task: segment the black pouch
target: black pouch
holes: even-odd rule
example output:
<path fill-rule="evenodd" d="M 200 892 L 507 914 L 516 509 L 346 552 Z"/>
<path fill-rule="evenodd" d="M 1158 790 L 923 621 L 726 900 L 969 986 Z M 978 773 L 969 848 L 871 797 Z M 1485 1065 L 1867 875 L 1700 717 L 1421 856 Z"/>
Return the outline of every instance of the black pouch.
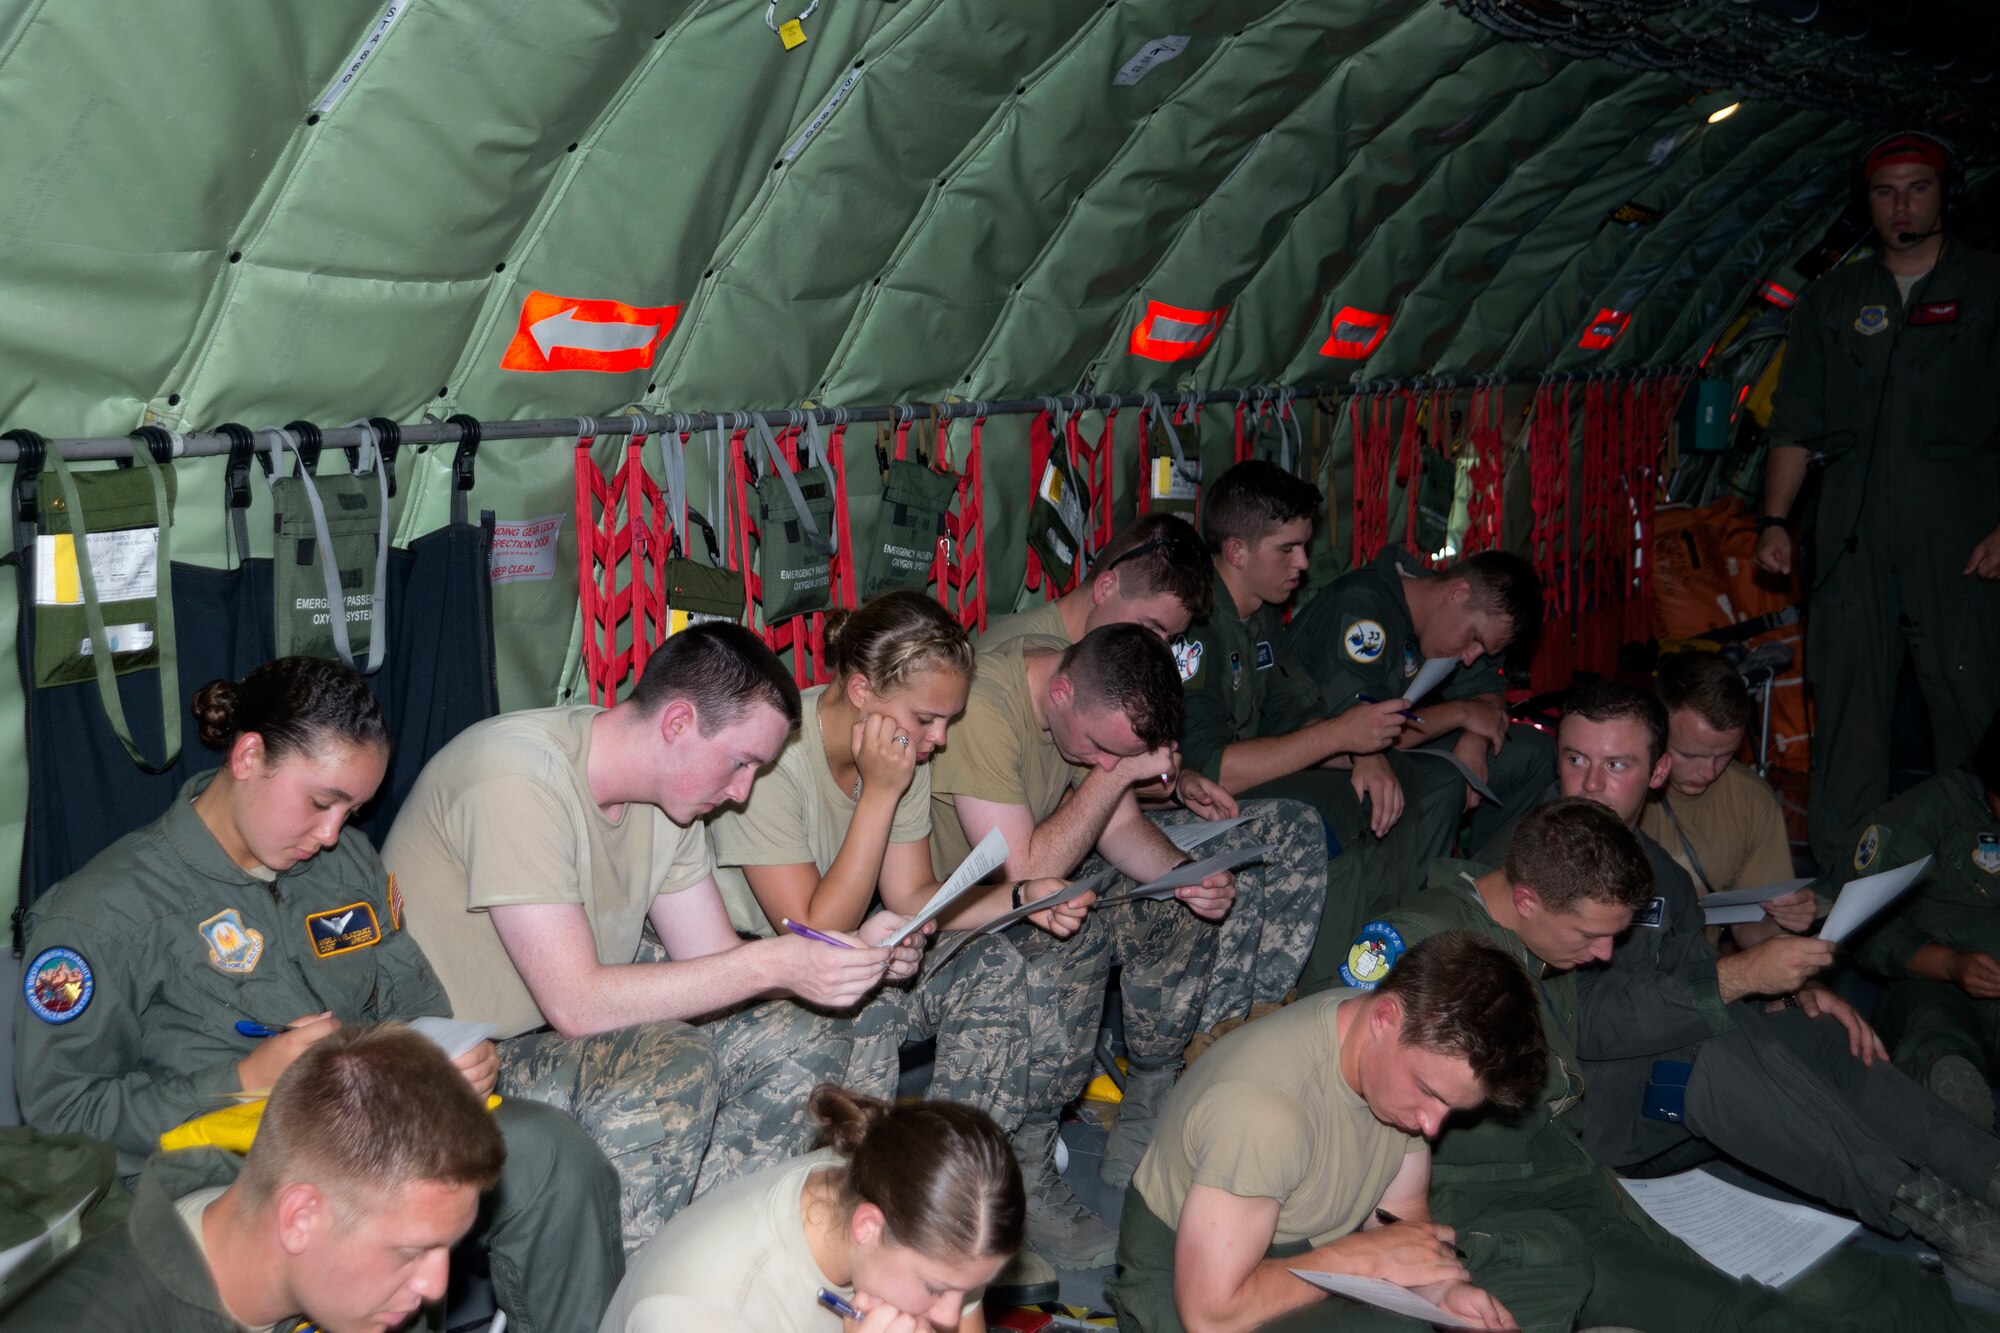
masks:
<path fill-rule="evenodd" d="M 715 525 L 686 499 L 685 445 L 671 431 L 660 440 L 667 505 L 676 522 L 673 551 L 662 565 L 670 636 L 694 624 L 716 621 L 741 623 L 746 603 L 745 579 L 740 572 L 725 567 Z M 725 451 L 719 443 L 713 453 L 716 514 L 726 522 Z M 688 556 L 685 535 L 690 524 L 702 532 L 710 563 L 704 565 Z"/>
<path fill-rule="evenodd" d="M 1086 539 L 1091 497 L 1081 475 L 1068 453 L 1066 421 L 1060 417 L 1051 421 L 1052 444 L 1049 458 L 1037 483 L 1028 514 L 1028 545 L 1037 557 L 1047 578 L 1057 589 L 1067 585 L 1078 566 L 1087 558 Z"/>
<path fill-rule="evenodd" d="M 1416 549 L 1427 553 L 1440 551 L 1448 544 L 1450 535 L 1449 525 L 1456 494 L 1457 469 L 1451 460 L 1439 450 L 1426 447 L 1419 452 L 1420 470 L 1415 483 L 1418 488 L 1414 538 Z"/>

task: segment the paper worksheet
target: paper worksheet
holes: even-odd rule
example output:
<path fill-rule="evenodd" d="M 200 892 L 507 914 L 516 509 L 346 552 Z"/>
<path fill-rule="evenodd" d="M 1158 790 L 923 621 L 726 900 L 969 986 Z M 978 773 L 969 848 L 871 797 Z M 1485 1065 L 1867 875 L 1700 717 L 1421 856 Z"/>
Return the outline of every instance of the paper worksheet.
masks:
<path fill-rule="evenodd" d="M 93 1190 L 80 1200 L 42 1234 L 29 1240 L 0 1251 L 0 1281 L 4 1279 L 45 1246 L 51 1254 L 60 1256 L 75 1248 L 81 1241 L 80 1216 L 86 1205 L 96 1198 L 101 1191 Z"/>
<path fill-rule="evenodd" d="M 1814 882 L 1811 878 L 1796 878 L 1755 887 L 1709 894 L 1701 900 L 1706 925 L 1747 924 L 1764 918 L 1763 904 L 1808 886 Z"/>
<path fill-rule="evenodd" d="M 1405 700 L 1413 703 L 1421 700 L 1442 682 L 1459 663 L 1456 657 L 1427 658 L 1400 696 Z"/>
<path fill-rule="evenodd" d="M 902 927 L 882 942 L 881 947 L 892 947 L 936 917 L 961 895 L 984 879 L 1005 861 L 1009 848 L 1003 833 L 997 828 L 990 829 L 924 907 Z"/>
<path fill-rule="evenodd" d="M 1927 873 L 1934 857 L 1927 855 L 1920 860 L 1893 870 L 1848 881 L 1841 889 L 1819 935 L 1824 940 L 1840 943 L 1912 886 Z"/>
<path fill-rule="evenodd" d="M 410 1029 L 430 1039 L 443 1050 L 447 1058 L 455 1059 L 492 1035 L 499 1026 L 494 1023 L 426 1016 L 409 1020 L 408 1025 Z"/>
<path fill-rule="evenodd" d="M 1026 903 L 962 934 L 942 951 L 933 967 L 940 967 L 974 939 L 999 932 L 1037 912 L 1069 902 L 1087 892 L 1098 892 L 1119 873 L 1113 868 L 1101 871 L 1085 879 L 1074 881 L 1058 892 Z"/>
<path fill-rule="evenodd" d="M 1160 829 L 1181 852 L 1189 852 L 1249 820 L 1252 816 L 1240 816 L 1229 819 L 1191 821 Z"/>
<path fill-rule="evenodd" d="M 1275 846 L 1266 844 L 1227 852 L 1177 868 L 1154 880 L 1122 892 L 1100 898 L 1097 906 L 1102 906 L 1148 898 L 1166 898 L 1179 888 L 1199 883 L 1210 875 L 1262 858 L 1275 850 Z"/>
<path fill-rule="evenodd" d="M 1465 1320 L 1409 1289 L 1385 1280 L 1351 1275 L 1326 1273 L 1294 1268 L 1289 1270 L 1296 1276 L 1330 1293 L 1444 1328 L 1477 1328 L 1481 1326 Z"/>
<path fill-rule="evenodd" d="M 1462 759 L 1447 747 L 1430 747 L 1426 746 L 1400 751 L 1404 756 L 1427 757 L 1448 763 L 1457 769 L 1468 785 L 1481 796 L 1484 801 L 1491 802 L 1495 809 L 1504 808 L 1504 804 L 1484 781 L 1469 768 Z"/>
<path fill-rule="evenodd" d="M 1859 1223 L 1805 1205 L 1765 1198 L 1698 1169 L 1655 1180 L 1622 1180 L 1618 1181 L 1648 1215 L 1722 1272 L 1780 1287 L 1860 1230 Z"/>

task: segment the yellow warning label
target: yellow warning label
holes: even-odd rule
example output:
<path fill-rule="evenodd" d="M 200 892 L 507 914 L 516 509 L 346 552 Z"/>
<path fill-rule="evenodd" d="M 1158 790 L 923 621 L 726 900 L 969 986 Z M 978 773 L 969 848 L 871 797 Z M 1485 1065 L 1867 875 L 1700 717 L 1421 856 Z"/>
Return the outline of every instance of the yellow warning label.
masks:
<path fill-rule="evenodd" d="M 807 42 L 807 37 L 799 20 L 793 19 L 786 22 L 779 27 L 778 32 L 786 50 L 793 50 Z"/>

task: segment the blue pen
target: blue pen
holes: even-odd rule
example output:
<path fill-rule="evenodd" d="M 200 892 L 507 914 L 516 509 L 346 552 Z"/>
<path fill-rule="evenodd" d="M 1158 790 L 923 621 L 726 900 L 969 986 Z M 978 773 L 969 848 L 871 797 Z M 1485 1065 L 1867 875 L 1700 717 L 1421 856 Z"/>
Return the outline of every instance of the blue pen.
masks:
<path fill-rule="evenodd" d="M 281 1034 L 286 1029 L 273 1027 L 250 1020 L 239 1020 L 234 1025 L 237 1032 L 246 1037 L 260 1039 L 272 1037 Z"/>
<path fill-rule="evenodd" d="M 845 949 L 851 949 L 853 946 L 847 942 L 788 919 L 783 919 L 781 923 L 785 929 L 794 934 L 806 938 Z"/>
<path fill-rule="evenodd" d="M 1374 696 L 1364 694 L 1358 694 L 1354 697 L 1359 703 L 1371 705 L 1383 702 Z M 1413 722 L 1421 724 L 1422 720 L 1406 708 L 1401 715 Z"/>
<path fill-rule="evenodd" d="M 859 1321 L 863 1318 L 862 1314 L 835 1292 L 823 1288 L 818 1291 L 817 1300 L 822 1306 L 842 1317 Z"/>

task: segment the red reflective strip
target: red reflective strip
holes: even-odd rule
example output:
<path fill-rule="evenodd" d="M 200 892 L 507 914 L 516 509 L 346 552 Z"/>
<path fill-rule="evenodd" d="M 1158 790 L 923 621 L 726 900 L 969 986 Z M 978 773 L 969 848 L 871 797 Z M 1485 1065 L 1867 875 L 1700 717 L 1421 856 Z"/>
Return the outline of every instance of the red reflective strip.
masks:
<path fill-rule="evenodd" d="M 1130 336 L 1129 349 L 1132 355 L 1163 362 L 1172 362 L 1200 355 L 1212 342 L 1228 309 L 1224 307 L 1213 311 L 1191 310 L 1148 300 L 1145 314 Z M 1188 336 L 1174 336 L 1176 325 L 1186 328 Z M 1169 328 L 1156 331 L 1156 323 L 1162 320 Z"/>
<path fill-rule="evenodd" d="M 1362 310 L 1344 305 L 1333 318 L 1329 337 L 1319 350 L 1322 356 L 1346 359 L 1367 359 L 1380 345 L 1392 324 L 1392 316 Z"/>
<path fill-rule="evenodd" d="M 1631 313 L 1601 308 L 1579 340 L 1578 347 L 1587 350 L 1602 350 L 1608 348 L 1621 336 L 1631 319 Z"/>
<path fill-rule="evenodd" d="M 1796 303 L 1796 294 L 1773 281 L 1766 280 L 1758 289 L 1759 297 L 1771 304 L 1784 309 L 1791 309 Z"/>

